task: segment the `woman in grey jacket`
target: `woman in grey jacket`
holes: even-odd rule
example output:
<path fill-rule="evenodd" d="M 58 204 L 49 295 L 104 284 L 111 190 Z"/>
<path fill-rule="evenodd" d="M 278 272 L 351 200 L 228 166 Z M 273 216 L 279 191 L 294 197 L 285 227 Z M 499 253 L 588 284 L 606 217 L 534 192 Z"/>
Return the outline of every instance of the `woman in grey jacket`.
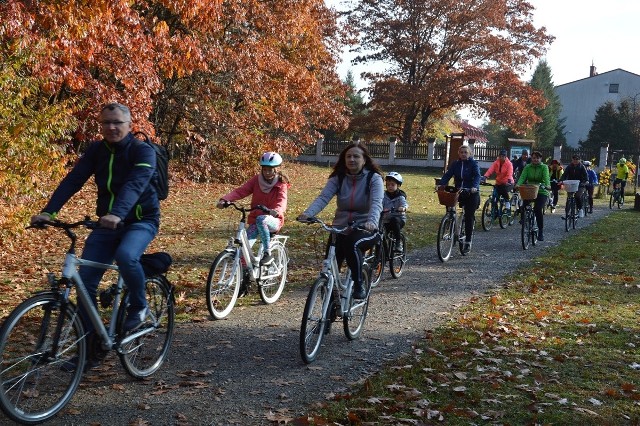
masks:
<path fill-rule="evenodd" d="M 354 282 L 353 297 L 360 300 L 367 296 L 361 281 L 361 266 L 363 262 L 363 253 L 375 245 L 379 237 L 378 233 L 374 232 L 377 228 L 382 210 L 383 190 L 383 182 L 381 170 L 373 161 L 364 145 L 355 141 L 346 147 L 341 153 L 327 182 L 320 194 L 297 219 L 303 221 L 320 213 L 336 195 L 337 207 L 332 224 L 337 227 L 342 227 L 354 222 L 372 232 L 354 230 L 347 234 L 338 234 L 336 245 L 336 255 L 339 266 L 345 259 L 351 271 Z"/>

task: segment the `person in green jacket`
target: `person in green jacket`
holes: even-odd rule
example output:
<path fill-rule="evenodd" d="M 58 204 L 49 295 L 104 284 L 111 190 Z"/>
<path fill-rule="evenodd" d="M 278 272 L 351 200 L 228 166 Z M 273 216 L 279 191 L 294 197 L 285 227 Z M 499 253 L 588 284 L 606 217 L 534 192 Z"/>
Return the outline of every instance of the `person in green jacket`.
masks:
<path fill-rule="evenodd" d="M 544 217 L 543 212 L 546 205 L 549 193 L 550 183 L 549 169 L 546 164 L 542 164 L 542 154 L 538 151 L 534 151 L 531 155 L 532 162 L 524 167 L 519 177 L 516 187 L 523 184 L 541 184 L 537 197 L 535 200 L 534 212 L 538 226 L 538 241 L 544 241 L 543 229 L 544 227 Z M 523 208 L 531 202 L 532 201 L 524 201 Z"/>

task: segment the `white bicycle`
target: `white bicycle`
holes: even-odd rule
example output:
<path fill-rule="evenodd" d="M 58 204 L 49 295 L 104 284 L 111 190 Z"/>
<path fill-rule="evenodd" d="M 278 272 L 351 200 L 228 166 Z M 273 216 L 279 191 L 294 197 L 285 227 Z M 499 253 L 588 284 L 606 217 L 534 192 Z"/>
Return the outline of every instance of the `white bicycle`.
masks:
<path fill-rule="evenodd" d="M 300 352 L 304 363 L 310 363 L 315 360 L 319 352 L 323 338 L 330 326 L 338 317 L 342 317 L 344 332 L 349 340 L 358 339 L 363 329 L 367 313 L 371 288 L 370 278 L 370 268 L 366 262 L 362 267 L 362 283 L 367 296 L 363 299 L 353 299 L 352 294 L 353 282 L 350 269 L 346 267 L 346 272 L 342 278 L 336 256 L 336 234 L 344 232 L 352 227 L 336 228 L 326 224 L 318 218 L 311 218 L 300 222 L 309 224 L 316 223 L 331 234 L 329 249 L 318 277 L 310 289 L 306 302 L 303 314 L 300 332 Z M 365 229 L 357 227 L 353 229 Z"/>
<path fill-rule="evenodd" d="M 229 315 L 235 304 L 239 295 L 244 273 L 243 265 L 250 279 L 257 283 L 260 296 L 264 304 L 271 304 L 276 302 L 282 294 L 287 276 L 288 254 L 285 246 L 288 236 L 276 234 L 271 236 L 270 249 L 274 261 L 266 265 L 260 265 L 260 258 L 252 252 L 246 231 L 246 215 L 253 210 L 260 210 L 271 215 L 271 210 L 261 205 L 251 208 L 240 207 L 232 202 L 226 202 L 225 207 L 232 206 L 242 214 L 235 237 L 230 238 L 227 247 L 219 253 L 211 265 L 206 285 L 206 297 L 208 309 L 214 319 L 223 319 Z M 258 253 L 263 253 L 264 249 L 262 241 L 259 246 Z M 242 266 L 241 258 L 245 262 Z"/>

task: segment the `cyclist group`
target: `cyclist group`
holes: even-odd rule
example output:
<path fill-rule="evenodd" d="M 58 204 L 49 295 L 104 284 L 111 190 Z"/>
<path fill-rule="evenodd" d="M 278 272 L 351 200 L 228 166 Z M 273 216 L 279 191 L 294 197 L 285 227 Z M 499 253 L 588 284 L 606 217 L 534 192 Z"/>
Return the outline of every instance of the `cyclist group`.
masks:
<path fill-rule="evenodd" d="M 506 210 L 511 210 L 511 192 L 526 184 L 539 186 L 535 200 L 523 200 L 522 209 L 534 201 L 534 212 L 537 224 L 537 240 L 544 241 L 544 211 L 549 201 L 554 212 L 558 201 L 558 193 L 564 181 L 575 180 L 580 182 L 578 190 L 575 195 L 579 217 L 584 217 L 585 209 L 592 212 L 594 187 L 599 184 L 597 174 L 592 170 L 590 161 L 582 161 L 578 155 L 573 155 L 571 163 L 564 169 L 558 160 L 553 160 L 549 166 L 542 162 L 542 154 L 538 151 L 532 152 L 530 156 L 528 150 L 523 150 L 519 158 L 509 161 L 506 148 L 500 151 L 498 157 L 484 174 L 480 175 L 480 169 L 468 146 L 463 145 L 458 150 L 458 160 L 452 163 L 438 183 L 438 189 L 443 190 L 453 176 L 455 189 L 459 191 L 458 203 L 464 210 L 465 236 L 464 253 L 471 249 L 476 210 L 480 207 L 479 185 L 495 174 L 495 189 L 502 199 Z M 629 172 L 626 163 L 626 159 L 621 158 L 617 165 L 619 175 L 615 182 L 623 187 Z M 587 191 L 587 205 L 583 205 L 583 191 Z M 548 200 L 551 195 L 552 201 Z"/>

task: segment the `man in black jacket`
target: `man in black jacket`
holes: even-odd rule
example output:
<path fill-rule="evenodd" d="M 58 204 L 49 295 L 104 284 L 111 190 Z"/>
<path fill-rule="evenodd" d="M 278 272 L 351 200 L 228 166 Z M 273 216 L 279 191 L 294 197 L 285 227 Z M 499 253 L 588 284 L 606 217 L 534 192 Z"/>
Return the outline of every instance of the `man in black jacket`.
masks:
<path fill-rule="evenodd" d="M 116 262 L 129 291 L 129 305 L 124 327 L 127 332 L 140 326 L 149 314 L 145 294 L 145 276 L 139 259 L 158 232 L 160 213 L 159 201 L 151 180 L 155 172 L 156 158 L 153 148 L 135 138 L 131 132 L 132 126 L 130 109 L 124 105 L 112 102 L 102 109 L 99 117 L 103 139 L 91 143 L 73 168 L 61 182 L 40 214 L 31 217 L 32 224 L 45 220 L 55 219 L 63 205 L 82 188 L 88 179 L 93 175 L 97 188 L 97 204 L 96 211 L 101 227 L 92 231 L 85 243 L 82 258 L 108 264 Z M 97 288 L 105 270 L 84 266 L 78 271 L 95 304 Z M 86 330 L 90 332 L 94 328 L 83 314 Z"/>
<path fill-rule="evenodd" d="M 576 199 L 576 205 L 579 217 L 584 217 L 584 211 L 582 211 L 583 206 L 582 203 L 582 194 L 588 181 L 588 175 L 586 169 L 580 160 L 580 155 L 573 155 L 571 163 L 566 167 L 560 179 L 561 182 L 567 180 L 577 180 L 581 182 L 578 190 L 575 195 Z"/>

